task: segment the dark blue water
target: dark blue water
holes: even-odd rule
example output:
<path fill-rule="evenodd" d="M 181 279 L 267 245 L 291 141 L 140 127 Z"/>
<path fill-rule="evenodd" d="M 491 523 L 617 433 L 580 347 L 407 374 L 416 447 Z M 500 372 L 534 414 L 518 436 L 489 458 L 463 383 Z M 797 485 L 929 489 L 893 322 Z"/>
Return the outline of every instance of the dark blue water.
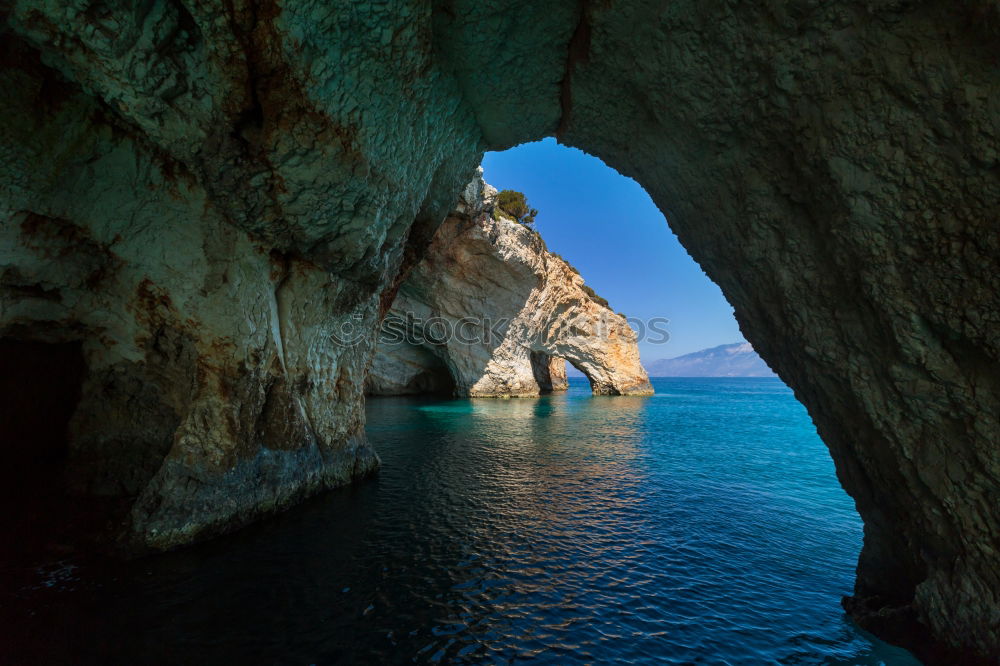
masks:
<path fill-rule="evenodd" d="M 777 379 L 654 380 L 657 396 L 650 398 L 591 397 L 584 382 L 574 380 L 568 394 L 537 399 L 452 401 L 377 399 L 368 406 L 369 436 L 385 463 L 377 479 L 319 499 L 273 520 L 203 546 L 114 569 L 62 567 L 49 572 L 15 602 L 26 612 L 10 628 L 11 654 L 28 661 L 219 663 L 376 663 L 380 662 L 730 664 L 916 664 L 908 654 L 863 634 L 844 616 L 838 601 L 851 590 L 862 527 L 803 408 Z"/>

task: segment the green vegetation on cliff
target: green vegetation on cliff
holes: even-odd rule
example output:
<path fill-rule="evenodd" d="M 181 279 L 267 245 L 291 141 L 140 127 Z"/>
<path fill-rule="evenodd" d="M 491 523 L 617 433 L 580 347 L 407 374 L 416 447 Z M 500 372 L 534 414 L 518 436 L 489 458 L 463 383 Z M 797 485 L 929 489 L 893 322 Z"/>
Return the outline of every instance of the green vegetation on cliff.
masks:
<path fill-rule="evenodd" d="M 539 211 L 530 207 L 526 197 L 523 193 L 513 190 L 508 189 L 498 192 L 496 200 L 496 210 L 506 214 L 522 224 L 529 225 L 533 224 Z"/>

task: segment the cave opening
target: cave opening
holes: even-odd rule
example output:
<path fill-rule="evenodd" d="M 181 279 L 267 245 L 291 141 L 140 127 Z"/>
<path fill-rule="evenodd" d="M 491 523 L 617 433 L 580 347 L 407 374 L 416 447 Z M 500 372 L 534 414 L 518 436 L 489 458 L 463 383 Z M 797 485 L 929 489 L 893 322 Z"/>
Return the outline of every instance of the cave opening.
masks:
<path fill-rule="evenodd" d="M 32 553 L 58 551 L 66 548 L 83 522 L 79 514 L 80 504 L 69 496 L 66 481 L 66 467 L 69 454 L 69 424 L 80 398 L 86 368 L 80 342 L 49 343 L 2 338 L 0 342 L 0 447 L 4 460 L 0 468 L 0 513 L 4 538 L 3 556 L 15 559 Z"/>
<path fill-rule="evenodd" d="M 382 344 L 366 377 L 365 395 L 372 396 L 415 395 L 453 396 L 456 389 L 456 383 L 453 371 L 443 357 L 444 351 L 432 347 L 401 340 Z"/>
<path fill-rule="evenodd" d="M 593 378 L 586 372 L 585 372 L 580 364 L 571 358 L 567 358 L 567 366 L 573 370 L 567 372 L 568 377 L 574 377 L 586 379 L 591 390 L 593 392 L 595 385 Z"/>
<path fill-rule="evenodd" d="M 861 519 L 834 474 L 828 449 L 820 444 L 811 420 L 803 417 L 802 405 L 745 340 L 732 307 L 721 290 L 688 253 L 658 207 L 640 183 L 622 175 L 598 158 L 550 138 L 487 154 L 483 159 L 484 180 L 499 190 L 522 192 L 532 213 L 529 226 L 542 237 L 549 252 L 568 262 L 589 286 L 592 299 L 620 314 L 624 313 L 637 334 L 640 356 L 661 401 L 648 401 L 646 425 L 657 434 L 649 440 L 689 445 L 693 442 L 727 459 L 743 455 L 749 465 L 760 465 L 760 470 L 781 468 L 811 473 L 825 467 L 815 478 L 825 487 L 805 521 L 816 519 L 811 531 L 830 527 L 826 553 L 837 553 L 818 565 L 842 573 L 839 589 L 830 583 L 825 601 L 832 607 L 831 616 L 840 614 L 839 595 L 847 591 L 862 544 Z M 793 442 L 813 446 L 800 462 L 777 455 L 778 465 L 761 465 L 774 451 Z M 569 381 L 587 379 L 593 394 L 600 394 L 600 378 L 567 354 Z M 762 475 L 742 477 L 738 468 L 721 466 L 715 476 L 730 475 L 735 483 L 754 485 Z M 742 507 L 722 492 L 705 494 L 734 516 Z M 593 410 L 631 409 L 636 403 L 601 401 Z M 788 573 L 786 584 L 805 589 L 806 574 Z M 669 334 L 662 336 L 652 322 L 669 319 Z M 705 456 L 697 466 L 710 470 L 713 456 Z M 767 435 L 740 440 L 754 428 Z M 714 432 L 723 419 L 731 419 L 727 430 Z M 538 381 L 540 364 L 532 353 L 532 366 Z M 677 437 L 676 433 L 690 427 L 691 438 Z M 735 546 L 729 539 L 718 540 L 727 549 Z M 774 502 L 775 510 L 786 510 L 782 502 Z M 790 532 L 789 544 L 799 539 Z"/>
<path fill-rule="evenodd" d="M 554 392 L 566 390 L 568 388 L 566 376 L 566 360 L 539 351 L 531 351 L 530 356 L 531 367 L 535 382 L 538 384 L 540 394 L 550 394 Z"/>
<path fill-rule="evenodd" d="M 498 189 L 523 192 L 530 207 L 538 212 L 529 226 L 544 240 L 548 250 L 568 262 L 594 294 L 593 299 L 624 315 L 640 334 L 639 351 L 644 365 L 713 347 L 746 342 L 730 305 L 720 289 L 687 252 L 661 211 L 640 182 L 621 174 L 598 157 L 548 138 L 485 154 L 482 161 L 485 181 Z M 581 377 L 570 368 L 571 376 Z"/>
<path fill-rule="evenodd" d="M 455 391 L 456 385 L 450 369 L 442 360 L 433 354 L 427 353 L 428 364 L 417 374 L 412 377 L 407 386 L 407 393 L 443 396 L 452 396 Z"/>

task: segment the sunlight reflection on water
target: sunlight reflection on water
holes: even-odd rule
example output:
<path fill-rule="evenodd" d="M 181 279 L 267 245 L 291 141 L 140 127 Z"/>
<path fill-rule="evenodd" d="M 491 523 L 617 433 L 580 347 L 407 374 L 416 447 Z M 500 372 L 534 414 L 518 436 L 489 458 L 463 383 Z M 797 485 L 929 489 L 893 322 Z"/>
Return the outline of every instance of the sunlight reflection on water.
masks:
<path fill-rule="evenodd" d="M 860 521 L 837 483 L 831 462 L 802 407 L 778 380 L 656 380 L 657 395 L 651 398 L 591 397 L 584 383 L 574 382 L 569 393 L 539 399 L 438 401 L 411 399 L 372 399 L 367 409 L 369 437 L 385 464 L 374 480 L 318 499 L 288 513 L 212 543 L 108 571 L 78 571 L 70 588 L 29 592 L 36 615 L 12 621 L 32 661 L 318 663 L 433 662 L 652 663 L 916 664 L 903 652 L 872 640 L 849 623 L 839 606 L 840 596 L 850 592 L 861 536 Z"/>

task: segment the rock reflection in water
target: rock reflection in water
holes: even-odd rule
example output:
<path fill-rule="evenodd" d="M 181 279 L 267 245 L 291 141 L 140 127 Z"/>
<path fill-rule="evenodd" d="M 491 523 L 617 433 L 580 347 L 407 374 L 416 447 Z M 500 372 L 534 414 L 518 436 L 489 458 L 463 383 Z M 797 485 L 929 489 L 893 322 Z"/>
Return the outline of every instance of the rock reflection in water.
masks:
<path fill-rule="evenodd" d="M 567 394 L 520 400 L 430 400 L 390 398 L 369 401 L 367 432 L 385 462 L 380 475 L 366 483 L 330 494 L 274 519 L 198 547 L 122 566 L 84 566 L 25 590 L 1 606 L 8 661 L 34 663 L 295 663 L 508 662 L 533 657 L 542 663 L 791 663 L 914 664 L 910 657 L 859 632 L 842 614 L 838 598 L 849 591 L 861 537 L 860 521 L 835 478 L 831 462 L 801 406 L 778 380 L 656 380 L 657 395 L 650 398 L 593 397 L 578 379 Z"/>

